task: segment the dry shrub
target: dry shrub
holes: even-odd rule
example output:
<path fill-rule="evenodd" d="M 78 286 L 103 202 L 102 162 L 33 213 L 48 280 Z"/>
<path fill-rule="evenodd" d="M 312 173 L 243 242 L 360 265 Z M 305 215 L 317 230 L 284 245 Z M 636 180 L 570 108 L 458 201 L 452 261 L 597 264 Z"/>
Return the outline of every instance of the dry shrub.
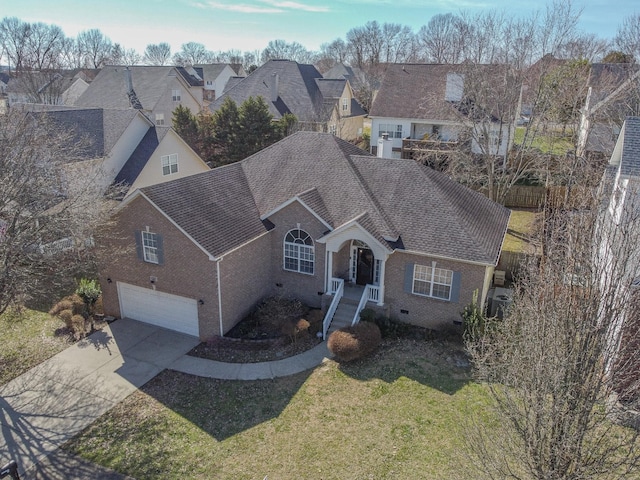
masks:
<path fill-rule="evenodd" d="M 309 330 L 310 324 L 307 320 L 303 319 L 298 319 L 300 320 L 285 323 L 282 328 L 281 331 L 284 335 L 288 336 L 293 343 L 294 343 L 301 337 L 309 334 Z"/>
<path fill-rule="evenodd" d="M 65 323 L 66 327 L 70 330 L 72 330 L 72 323 L 73 311 L 69 308 L 58 312 L 57 316 Z"/>
<path fill-rule="evenodd" d="M 104 313 L 103 300 L 102 295 L 100 295 L 97 300 L 94 306 L 94 314 L 103 315 Z"/>
<path fill-rule="evenodd" d="M 63 311 L 70 310 L 68 311 L 72 310 L 73 306 L 73 302 L 72 301 L 67 299 L 63 299 L 57 303 L 50 309 L 49 314 L 49 315 L 54 316 L 59 316 L 59 314 Z"/>
<path fill-rule="evenodd" d="M 311 335 L 315 335 L 318 332 L 322 331 L 322 327 L 324 318 L 324 313 L 319 309 L 311 309 L 304 318 L 310 323 L 309 331 Z"/>
<path fill-rule="evenodd" d="M 82 315 L 76 314 L 71 317 L 71 329 L 75 337 L 78 338 L 85 334 L 85 319 Z"/>
<path fill-rule="evenodd" d="M 381 342 L 381 334 L 378 326 L 369 322 L 360 322 L 354 326 L 343 328 L 332 333 L 329 337 L 327 343 L 327 347 L 332 354 L 340 361 L 347 362 L 361 358 L 375 351 Z"/>

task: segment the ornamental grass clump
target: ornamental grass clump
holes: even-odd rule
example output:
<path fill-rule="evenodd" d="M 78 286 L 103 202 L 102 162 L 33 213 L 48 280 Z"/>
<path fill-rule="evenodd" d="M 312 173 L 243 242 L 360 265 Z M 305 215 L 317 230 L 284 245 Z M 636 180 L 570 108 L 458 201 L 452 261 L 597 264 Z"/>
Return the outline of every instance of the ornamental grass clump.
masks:
<path fill-rule="evenodd" d="M 373 323 L 369 322 L 361 322 L 353 326 L 343 328 L 332 333 L 329 337 L 327 343 L 327 348 L 339 361 L 348 362 L 365 357 L 377 349 L 381 342 L 381 335 L 379 327 Z"/>

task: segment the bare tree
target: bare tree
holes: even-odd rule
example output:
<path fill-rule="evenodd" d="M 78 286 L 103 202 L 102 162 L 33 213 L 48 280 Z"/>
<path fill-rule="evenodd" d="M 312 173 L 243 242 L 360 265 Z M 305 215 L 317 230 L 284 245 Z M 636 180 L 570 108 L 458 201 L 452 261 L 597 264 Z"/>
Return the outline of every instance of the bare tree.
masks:
<path fill-rule="evenodd" d="M 615 43 L 618 49 L 624 53 L 633 55 L 637 61 L 640 61 L 640 13 L 636 13 L 624 18 L 622 24 L 618 29 L 615 39 Z"/>
<path fill-rule="evenodd" d="M 98 29 L 92 29 L 86 31 L 80 32 L 77 37 L 77 42 L 84 59 L 84 66 L 91 68 L 100 68 L 106 64 L 110 58 L 112 47 L 112 41 L 107 37 Z"/>
<path fill-rule="evenodd" d="M 470 422 L 466 439 L 475 465 L 474 477 L 552 480 L 557 479 L 617 479 L 636 478 L 640 473 L 639 431 L 616 424 L 622 410 L 616 399 L 637 398 L 640 357 L 636 342 L 625 342 L 625 332 L 632 332 L 635 340 L 640 323 L 637 315 L 629 315 L 635 294 L 630 283 L 639 273 L 637 258 L 640 235 L 637 185 L 631 193 L 635 206 L 627 208 L 624 222 L 614 222 L 609 212 L 609 196 L 597 194 L 594 188 L 584 188 L 556 198 L 547 205 L 541 239 L 545 252 L 540 262 L 530 262 L 524 268 L 513 289 L 513 302 L 502 321 L 490 321 L 468 338 L 468 347 L 478 379 L 485 383 L 491 396 L 496 428 L 489 436 L 478 423 Z"/>
<path fill-rule="evenodd" d="M 27 55 L 28 50 L 27 41 L 30 31 L 30 25 L 15 17 L 5 17 L 0 24 L 0 40 L 2 43 L 4 52 L 9 61 L 9 66 L 16 70 L 22 69 L 24 60 Z"/>
<path fill-rule="evenodd" d="M 74 247 L 84 247 L 98 224 L 106 219 L 105 212 L 108 204 L 102 200 L 103 192 L 95 187 L 95 171 L 83 169 L 77 163 L 82 156 L 85 145 L 79 145 L 72 132 L 54 127 L 45 114 L 31 114 L 12 109 L 0 118 L 0 189 L 3 193 L 0 197 L 0 314 L 11 305 L 53 290 L 60 284 L 73 278 L 70 274 L 91 265 L 88 249 Z"/>
<path fill-rule="evenodd" d="M 461 61 L 462 57 L 462 51 L 464 39 L 461 35 L 464 23 L 463 19 L 455 15 L 450 13 L 446 14 L 439 14 L 432 17 L 426 25 L 422 27 L 418 33 L 418 38 L 422 45 L 426 61 L 436 63 L 457 63 Z"/>
<path fill-rule="evenodd" d="M 209 62 L 213 52 L 208 51 L 203 44 L 195 42 L 189 42 L 182 45 L 180 51 L 173 55 L 173 60 L 174 64 L 180 66 L 190 66 Z"/>
<path fill-rule="evenodd" d="M 162 66 L 167 64 L 171 57 L 171 53 L 170 44 L 163 42 L 157 44 L 151 44 L 147 45 L 144 54 L 144 61 L 149 64 L 152 65 Z"/>
<path fill-rule="evenodd" d="M 270 60 L 279 59 L 285 59 L 295 61 L 299 63 L 308 64 L 314 63 L 316 54 L 308 50 L 301 44 L 297 42 L 292 42 L 290 43 L 280 39 L 269 41 L 266 48 L 262 51 L 261 58 L 262 63 L 265 63 Z"/>

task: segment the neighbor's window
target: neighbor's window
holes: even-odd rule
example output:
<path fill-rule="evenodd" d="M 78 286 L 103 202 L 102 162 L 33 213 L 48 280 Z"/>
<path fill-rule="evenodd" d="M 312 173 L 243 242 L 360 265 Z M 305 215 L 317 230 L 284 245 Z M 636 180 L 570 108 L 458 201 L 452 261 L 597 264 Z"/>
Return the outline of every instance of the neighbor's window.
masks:
<path fill-rule="evenodd" d="M 342 111 L 347 111 L 349 106 L 349 99 L 347 98 L 342 98 Z"/>
<path fill-rule="evenodd" d="M 178 154 L 172 154 L 170 155 L 166 155 L 161 157 L 162 171 L 164 175 L 168 175 L 173 174 L 178 172 Z"/>
<path fill-rule="evenodd" d="M 141 231 L 143 248 L 144 261 L 152 263 L 159 263 L 158 252 L 158 234 L 145 231 Z"/>
<path fill-rule="evenodd" d="M 159 113 L 155 115 L 155 121 L 156 125 L 161 126 L 165 125 L 165 120 L 164 115 L 163 113 Z"/>
<path fill-rule="evenodd" d="M 309 274 L 313 274 L 315 258 L 314 247 L 312 238 L 305 231 L 298 229 L 288 231 L 284 241 L 284 269 L 290 271 Z"/>
<path fill-rule="evenodd" d="M 335 124 L 330 124 L 328 128 L 328 133 L 333 134 L 331 135 L 336 135 L 337 129 Z"/>
<path fill-rule="evenodd" d="M 439 268 L 432 266 L 415 265 L 413 275 L 413 293 L 419 295 L 427 296 L 446 300 L 450 299 L 453 276 L 453 271 Z"/>
<path fill-rule="evenodd" d="M 382 137 L 386 132 L 390 138 L 402 138 L 402 124 L 395 125 L 391 124 L 379 124 L 379 137 Z"/>
<path fill-rule="evenodd" d="M 180 89 L 173 89 L 172 92 L 172 101 L 177 102 L 181 100 L 181 93 Z"/>

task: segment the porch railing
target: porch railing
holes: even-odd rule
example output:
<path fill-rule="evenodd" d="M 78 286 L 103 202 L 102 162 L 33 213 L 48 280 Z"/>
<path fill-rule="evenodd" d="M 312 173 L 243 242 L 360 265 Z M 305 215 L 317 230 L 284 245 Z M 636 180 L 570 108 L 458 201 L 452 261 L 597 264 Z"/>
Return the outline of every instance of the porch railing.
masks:
<path fill-rule="evenodd" d="M 351 322 L 351 327 L 360 321 L 360 313 L 364 308 L 368 301 L 377 301 L 380 296 L 380 290 L 375 285 L 371 285 L 367 284 L 360 298 L 360 303 L 358 303 L 358 308 L 356 308 L 356 312 L 353 316 L 353 320 Z M 375 295 L 375 298 L 371 298 L 371 294 Z"/>
<path fill-rule="evenodd" d="M 333 299 L 323 321 L 323 340 L 326 340 L 326 335 L 334 315 L 336 311 L 344 293 L 344 279 L 332 278 L 331 281 L 331 294 L 333 295 Z"/>

